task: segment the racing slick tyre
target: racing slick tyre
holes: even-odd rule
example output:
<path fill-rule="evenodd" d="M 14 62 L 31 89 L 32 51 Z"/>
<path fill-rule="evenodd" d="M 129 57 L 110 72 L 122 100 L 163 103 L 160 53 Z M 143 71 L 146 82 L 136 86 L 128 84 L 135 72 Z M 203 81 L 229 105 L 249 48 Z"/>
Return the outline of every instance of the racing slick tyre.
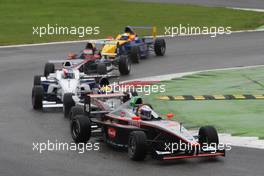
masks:
<path fill-rule="evenodd" d="M 83 115 L 77 115 L 75 116 L 74 116 L 71 122 L 71 134 L 73 139 L 75 143 L 84 143 L 88 142 L 91 136 L 91 124 L 90 120 L 87 116 Z"/>
<path fill-rule="evenodd" d="M 35 85 L 32 90 L 32 105 L 35 110 L 39 110 L 42 109 L 43 105 L 42 101 L 43 101 L 44 90 L 42 86 L 38 85 Z"/>
<path fill-rule="evenodd" d="M 44 72 L 44 76 L 47 77 L 50 73 L 54 73 L 55 71 L 55 65 L 52 63 L 46 63 L 45 65 Z"/>
<path fill-rule="evenodd" d="M 133 63 L 139 63 L 140 61 L 140 50 L 138 46 L 132 46 L 131 49 L 130 54 L 130 58 Z"/>
<path fill-rule="evenodd" d="M 157 38 L 154 43 L 154 50 L 156 55 L 159 56 L 164 56 L 166 49 L 166 44 L 164 39 Z"/>
<path fill-rule="evenodd" d="M 69 117 L 71 121 L 72 120 L 74 116 L 84 114 L 84 112 L 83 108 L 77 106 L 73 106 L 71 109 Z"/>
<path fill-rule="evenodd" d="M 75 106 L 75 103 L 73 99 L 72 100 L 72 95 L 74 94 L 70 93 L 65 93 L 63 99 L 63 107 L 64 117 L 67 118 L 68 118 L 72 107 Z"/>
<path fill-rule="evenodd" d="M 97 72 L 98 74 L 103 75 L 107 74 L 107 67 L 105 63 L 98 63 L 97 68 Z"/>
<path fill-rule="evenodd" d="M 199 129 L 199 135 L 198 133 L 199 138 L 199 142 L 202 147 L 203 150 L 203 146 L 207 146 L 212 145 L 217 146 L 219 144 L 219 140 L 217 130 L 212 126 L 204 126 Z"/>
<path fill-rule="evenodd" d="M 128 144 L 128 154 L 129 158 L 133 160 L 138 161 L 144 160 L 147 154 L 147 138 L 146 134 L 142 131 L 132 131 L 129 137 Z"/>
<path fill-rule="evenodd" d="M 39 75 L 35 75 L 34 78 L 33 86 L 40 85 L 41 85 L 41 76 Z"/>
<path fill-rule="evenodd" d="M 128 57 L 124 55 L 122 55 L 121 57 L 120 55 L 119 66 L 119 71 L 121 75 L 128 75 L 130 73 L 131 67 L 131 62 L 129 58 L 130 57 Z"/>

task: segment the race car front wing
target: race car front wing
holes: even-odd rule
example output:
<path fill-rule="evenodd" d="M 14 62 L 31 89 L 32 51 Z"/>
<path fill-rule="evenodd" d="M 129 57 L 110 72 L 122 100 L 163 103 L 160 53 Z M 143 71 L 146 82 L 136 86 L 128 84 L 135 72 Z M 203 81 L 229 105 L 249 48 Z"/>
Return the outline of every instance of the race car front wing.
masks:
<path fill-rule="evenodd" d="M 156 155 L 157 159 L 162 160 L 172 160 L 183 159 L 190 158 L 207 157 L 216 157 L 220 156 L 224 157 L 225 155 L 225 150 L 217 150 L 219 151 L 211 152 L 203 152 L 195 154 L 173 154 L 167 151 L 156 151 Z"/>

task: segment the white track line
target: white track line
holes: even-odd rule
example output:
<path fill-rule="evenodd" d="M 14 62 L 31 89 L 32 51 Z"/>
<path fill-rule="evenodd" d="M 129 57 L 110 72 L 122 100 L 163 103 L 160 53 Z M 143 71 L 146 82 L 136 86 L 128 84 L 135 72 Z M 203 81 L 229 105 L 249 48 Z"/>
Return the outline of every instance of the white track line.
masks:
<path fill-rule="evenodd" d="M 203 72 L 218 71 L 233 70 L 248 69 L 253 68 L 264 67 L 264 65 L 252 65 L 254 66 L 249 66 L 233 67 L 217 69 L 212 69 L 196 71 L 188 72 L 177 73 L 162 75 L 157 76 L 145 77 L 138 79 L 133 79 L 124 81 L 121 83 L 125 83 L 133 81 L 163 81 L 170 80 L 174 78 L 180 78 L 184 76 L 195 74 L 201 73 Z"/>
<path fill-rule="evenodd" d="M 10 48 L 25 47 L 30 47 L 39 46 L 52 45 L 65 44 L 80 43 L 89 41 L 87 38 L 86 40 L 82 40 L 70 41 L 66 41 L 54 42 L 42 43 L 28 44 L 12 45 L 0 46 L 0 50 L 2 48 Z M 100 40 L 102 39 L 97 39 Z"/>
<path fill-rule="evenodd" d="M 251 148 L 264 149 L 264 140 L 261 140 L 257 137 L 251 137 L 237 136 L 233 136 L 229 134 L 223 133 L 221 133 L 219 134 L 220 142 L 226 144 L 230 144 L 233 146 L 246 147 Z M 235 70 L 243 69 L 247 69 L 254 68 L 263 67 L 264 65 L 258 65 L 254 66 L 234 67 L 228 68 L 216 69 L 204 70 L 191 72 L 187 72 L 171 74 L 156 76 L 142 78 L 129 80 L 122 82 L 123 83 L 134 81 L 161 81 L 170 80 L 174 78 L 180 78 L 184 76 L 201 73 L 203 72 L 216 71 Z M 196 134 L 198 134 L 197 131 L 193 130 L 191 130 L 191 133 Z"/>
<path fill-rule="evenodd" d="M 247 8 L 233 7 L 225 7 L 229 9 L 240 10 L 249 11 L 260 12 L 264 12 L 264 9 L 259 9 L 251 8 Z"/>
<path fill-rule="evenodd" d="M 251 148 L 264 149 L 264 140 L 261 140 L 257 137 L 249 137 L 237 136 L 233 136 L 229 134 L 224 133 L 220 133 L 219 135 L 219 139 L 221 143 L 228 144 L 228 143 L 232 145 L 233 146 L 244 147 Z"/>
<path fill-rule="evenodd" d="M 66 44 L 79 43 L 85 42 L 89 41 L 89 39 L 85 39 L 85 40 L 66 41 L 54 42 L 42 43 L 28 44 L 12 45 L 0 46 L 0 49 L 6 48 L 10 48 L 27 47 L 41 46 L 50 45 Z M 196 36 L 207 35 L 211 35 L 209 34 L 182 34 L 180 35 L 175 36 L 167 35 L 159 35 L 156 37 L 171 37 L 169 38 L 177 37 L 181 37 Z M 264 30 L 264 29 L 256 29 L 254 30 L 248 30 L 232 31 L 232 33 L 230 35 L 237 33 L 246 33 L 259 32 L 263 32 Z M 96 39 L 99 40 L 105 40 L 103 39 Z"/>

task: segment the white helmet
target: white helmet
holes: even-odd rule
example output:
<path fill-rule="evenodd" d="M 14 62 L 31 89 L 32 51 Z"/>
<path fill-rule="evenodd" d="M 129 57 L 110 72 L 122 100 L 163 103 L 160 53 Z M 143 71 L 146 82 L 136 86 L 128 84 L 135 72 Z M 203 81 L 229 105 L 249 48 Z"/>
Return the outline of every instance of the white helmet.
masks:
<path fill-rule="evenodd" d="M 90 87 L 90 85 L 86 84 L 81 84 L 79 88 L 81 93 L 90 93 L 92 91 Z"/>

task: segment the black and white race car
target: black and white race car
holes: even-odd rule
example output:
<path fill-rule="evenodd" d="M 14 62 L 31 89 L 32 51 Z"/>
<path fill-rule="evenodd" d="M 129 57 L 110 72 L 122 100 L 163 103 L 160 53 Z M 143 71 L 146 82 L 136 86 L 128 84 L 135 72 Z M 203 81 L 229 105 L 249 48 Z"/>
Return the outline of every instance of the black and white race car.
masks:
<path fill-rule="evenodd" d="M 85 100 L 82 104 L 77 104 L 72 109 L 71 132 L 73 140 L 77 143 L 84 143 L 89 140 L 94 129 L 95 124 L 99 128 L 103 137 L 104 141 L 114 147 L 123 148 L 128 149 L 128 155 L 130 159 L 138 161 L 140 160 L 144 160 L 147 154 L 151 154 L 154 158 L 162 160 L 171 160 L 183 158 L 204 157 L 208 157 L 225 156 L 225 152 L 224 148 L 218 148 L 219 143 L 218 134 L 215 128 L 211 126 L 207 126 L 201 127 L 197 136 L 193 136 L 182 124 L 174 120 L 172 120 L 173 114 L 168 114 L 166 119 L 160 117 L 153 109 L 151 105 L 144 103 L 141 97 L 135 96 L 131 96 L 125 93 L 113 93 L 111 94 L 95 94 L 86 96 Z"/>
<path fill-rule="evenodd" d="M 44 76 L 38 75 L 34 76 L 34 80 L 32 92 L 32 104 L 33 108 L 37 110 L 44 108 L 63 107 L 65 117 L 67 117 L 69 113 L 71 107 L 75 105 L 75 103 L 72 97 L 76 96 L 81 100 L 86 93 L 93 93 L 96 92 L 97 94 L 101 87 L 109 84 L 109 78 L 116 77 L 113 75 L 88 75 L 82 72 L 80 72 L 78 68 L 76 68 L 72 61 L 67 60 L 63 61 L 62 59 L 58 61 L 50 62 L 46 63 L 44 70 Z M 56 69 L 54 63 L 58 63 L 60 65 L 59 69 Z"/>

